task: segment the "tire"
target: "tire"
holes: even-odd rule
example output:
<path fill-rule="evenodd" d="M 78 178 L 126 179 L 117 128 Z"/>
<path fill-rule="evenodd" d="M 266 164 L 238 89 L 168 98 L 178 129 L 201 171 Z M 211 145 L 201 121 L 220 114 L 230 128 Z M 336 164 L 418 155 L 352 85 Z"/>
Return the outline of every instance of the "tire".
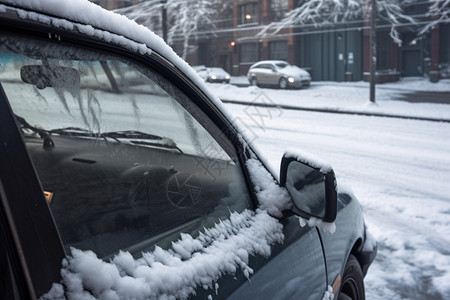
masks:
<path fill-rule="evenodd" d="M 344 272 L 342 279 L 341 285 L 341 289 L 337 300 L 350 300 L 348 299 L 357 300 L 365 300 L 365 293 L 363 277 L 362 271 L 359 263 L 357 259 L 351 254 L 348 259 Z"/>
<path fill-rule="evenodd" d="M 258 82 L 256 77 L 252 77 L 250 81 L 250 84 L 253 86 L 258 86 Z"/>
<path fill-rule="evenodd" d="M 282 89 L 286 89 L 288 87 L 288 83 L 286 79 L 284 78 L 280 78 L 279 83 L 279 88 Z"/>

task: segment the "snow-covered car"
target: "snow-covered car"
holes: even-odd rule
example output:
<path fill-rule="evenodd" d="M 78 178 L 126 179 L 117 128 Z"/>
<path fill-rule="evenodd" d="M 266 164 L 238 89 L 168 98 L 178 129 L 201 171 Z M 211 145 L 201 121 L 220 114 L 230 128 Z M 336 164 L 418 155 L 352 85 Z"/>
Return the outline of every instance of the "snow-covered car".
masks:
<path fill-rule="evenodd" d="M 206 67 L 207 66 L 202 65 L 198 65 L 196 66 L 192 66 L 192 67 L 199 75 L 202 79 L 206 81 L 208 77 L 208 71 Z"/>
<path fill-rule="evenodd" d="M 282 158 L 279 176 L 269 171 L 252 145 L 251 127 L 228 114 L 219 100 L 210 94 L 203 80 L 158 37 L 142 26 L 87 1 L 21 0 L 0 0 L 0 299 L 225 299 L 364 299 L 364 276 L 376 253 L 376 243 L 366 230 L 360 206 L 352 194 L 338 187 L 332 168 L 325 162 L 304 153 L 288 150 Z"/>
<path fill-rule="evenodd" d="M 292 65 L 285 61 L 277 60 L 266 60 L 255 63 L 251 66 L 247 74 L 248 79 L 250 84 L 256 86 L 274 86 L 281 89 L 292 88 L 299 88 L 310 85 L 311 81 L 311 76 L 307 71 L 296 66 Z"/>
<path fill-rule="evenodd" d="M 216 67 L 209 67 L 211 68 L 207 68 L 208 73 L 206 81 L 208 82 L 215 83 L 229 83 L 231 78 L 229 73 L 227 73 L 224 69 Z"/>

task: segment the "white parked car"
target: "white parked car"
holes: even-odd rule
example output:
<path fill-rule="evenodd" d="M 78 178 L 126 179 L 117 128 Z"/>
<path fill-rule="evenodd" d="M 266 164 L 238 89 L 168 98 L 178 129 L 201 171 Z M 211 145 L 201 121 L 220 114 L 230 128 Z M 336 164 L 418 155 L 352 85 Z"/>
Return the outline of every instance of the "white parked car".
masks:
<path fill-rule="evenodd" d="M 260 86 L 275 86 L 284 89 L 292 87 L 293 88 L 300 88 L 304 86 L 309 86 L 311 82 L 311 77 L 308 72 L 294 65 L 290 65 L 288 62 L 279 60 L 265 60 L 254 64 L 250 68 L 247 75 L 249 81 L 251 85 Z"/>

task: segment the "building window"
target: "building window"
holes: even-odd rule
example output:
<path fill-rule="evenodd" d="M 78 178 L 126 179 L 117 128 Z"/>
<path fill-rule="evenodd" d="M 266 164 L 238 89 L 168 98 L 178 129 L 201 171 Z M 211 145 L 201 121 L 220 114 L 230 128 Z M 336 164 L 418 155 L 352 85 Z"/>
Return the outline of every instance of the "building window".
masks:
<path fill-rule="evenodd" d="M 256 43 L 247 43 L 249 44 L 244 44 L 240 45 L 240 61 L 241 63 L 254 62 L 258 60 L 258 56 L 257 45 Z"/>
<path fill-rule="evenodd" d="M 271 0 L 270 2 L 270 6 L 274 21 L 278 21 L 282 19 L 286 14 L 287 13 L 289 8 L 289 4 L 288 0 Z"/>
<path fill-rule="evenodd" d="M 288 48 L 287 41 L 275 41 L 269 43 L 269 55 L 270 59 L 279 60 L 288 60 Z"/>
<path fill-rule="evenodd" d="M 256 3 L 248 3 L 240 6 L 240 24 L 246 24 L 253 23 L 257 22 L 257 7 Z"/>

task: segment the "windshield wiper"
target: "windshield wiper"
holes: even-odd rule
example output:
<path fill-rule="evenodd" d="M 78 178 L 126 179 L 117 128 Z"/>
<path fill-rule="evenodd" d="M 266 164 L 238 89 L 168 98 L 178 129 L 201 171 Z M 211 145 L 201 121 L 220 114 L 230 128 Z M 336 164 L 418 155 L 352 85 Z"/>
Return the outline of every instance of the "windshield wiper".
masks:
<path fill-rule="evenodd" d="M 137 145 L 153 147 L 170 149 L 174 149 L 182 153 L 183 152 L 176 144 L 172 139 L 142 132 L 138 131 L 130 130 L 128 131 L 119 131 L 107 132 L 100 134 L 100 137 L 107 138 L 111 138 L 121 143 L 126 142 Z"/>
<path fill-rule="evenodd" d="M 172 149 L 182 153 L 183 152 L 172 139 L 138 131 L 131 130 L 125 131 L 116 131 L 101 133 L 94 133 L 93 131 L 79 127 L 66 127 L 49 130 L 41 129 L 31 125 L 23 118 L 17 115 L 16 114 L 16 119 L 22 128 L 30 130 L 38 134 L 42 138 L 49 139 L 53 147 L 54 144 L 50 137 L 53 134 L 72 137 L 83 137 L 102 138 L 106 140 L 109 138 L 115 140 L 116 142 L 157 148 Z"/>
<path fill-rule="evenodd" d="M 38 134 L 42 138 L 49 136 L 49 132 L 46 130 L 30 125 L 24 118 L 19 116 L 15 114 L 16 121 L 20 124 L 20 128 L 24 129 L 28 129 Z"/>
<path fill-rule="evenodd" d="M 99 136 L 98 135 L 87 129 L 79 127 L 67 127 L 63 128 L 53 129 L 47 132 L 51 133 L 49 134 L 54 134 L 72 136 L 94 137 L 95 137 Z"/>

